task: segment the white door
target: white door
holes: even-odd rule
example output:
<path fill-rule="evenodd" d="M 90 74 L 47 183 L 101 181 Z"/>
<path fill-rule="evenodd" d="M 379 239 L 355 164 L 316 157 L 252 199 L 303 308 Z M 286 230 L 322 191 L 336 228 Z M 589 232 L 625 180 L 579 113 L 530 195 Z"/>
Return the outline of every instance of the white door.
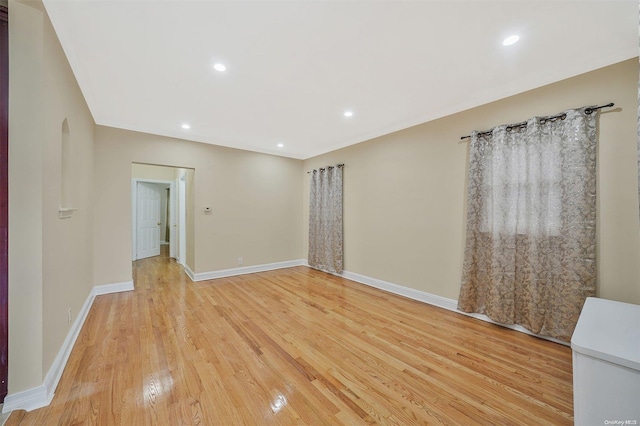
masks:
<path fill-rule="evenodd" d="M 159 186 L 151 183 L 138 182 L 137 191 L 137 209 L 136 228 L 137 236 L 136 240 L 137 244 L 136 254 L 136 258 L 139 259 L 160 255 L 160 201 L 161 195 Z"/>

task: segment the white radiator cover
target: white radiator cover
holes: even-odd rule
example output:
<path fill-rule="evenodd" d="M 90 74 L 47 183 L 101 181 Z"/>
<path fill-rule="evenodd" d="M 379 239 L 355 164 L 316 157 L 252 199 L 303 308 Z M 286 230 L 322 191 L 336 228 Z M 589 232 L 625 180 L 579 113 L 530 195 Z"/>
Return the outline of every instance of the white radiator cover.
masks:
<path fill-rule="evenodd" d="M 640 425 L 640 306 L 597 298 L 587 298 L 571 341 L 573 356 L 574 410 L 574 425 Z"/>

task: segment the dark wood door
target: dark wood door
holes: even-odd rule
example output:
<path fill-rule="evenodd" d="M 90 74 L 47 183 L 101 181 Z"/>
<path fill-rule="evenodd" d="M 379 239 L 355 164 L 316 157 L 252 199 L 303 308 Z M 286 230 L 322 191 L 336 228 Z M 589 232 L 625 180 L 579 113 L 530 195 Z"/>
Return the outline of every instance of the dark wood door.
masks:
<path fill-rule="evenodd" d="M 7 385 L 8 367 L 8 103 L 9 81 L 9 57 L 8 34 L 8 11 L 6 7 L 0 6 L 0 403 L 4 401 L 8 389 Z"/>

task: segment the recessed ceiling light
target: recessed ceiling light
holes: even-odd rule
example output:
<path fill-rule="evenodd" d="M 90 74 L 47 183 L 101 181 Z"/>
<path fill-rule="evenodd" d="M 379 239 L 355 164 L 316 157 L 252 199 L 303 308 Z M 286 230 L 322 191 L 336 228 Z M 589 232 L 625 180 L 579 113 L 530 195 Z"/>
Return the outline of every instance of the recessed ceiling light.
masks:
<path fill-rule="evenodd" d="M 504 39 L 504 40 L 502 44 L 505 46 L 507 46 L 515 44 L 519 40 L 519 36 L 517 35 L 512 35 Z"/>
<path fill-rule="evenodd" d="M 279 148 L 283 148 L 284 146 L 284 144 L 282 143 L 278 143 L 277 146 Z"/>
<path fill-rule="evenodd" d="M 351 111 L 345 111 L 344 114 L 345 117 L 351 117 L 353 116 L 353 112 Z"/>
<path fill-rule="evenodd" d="M 188 130 L 188 128 L 189 130 L 191 126 L 187 123 L 185 123 L 181 125 L 182 129 Z"/>
<path fill-rule="evenodd" d="M 226 66 L 224 64 L 220 63 L 215 63 L 213 67 L 216 71 L 223 72 L 226 70 Z"/>

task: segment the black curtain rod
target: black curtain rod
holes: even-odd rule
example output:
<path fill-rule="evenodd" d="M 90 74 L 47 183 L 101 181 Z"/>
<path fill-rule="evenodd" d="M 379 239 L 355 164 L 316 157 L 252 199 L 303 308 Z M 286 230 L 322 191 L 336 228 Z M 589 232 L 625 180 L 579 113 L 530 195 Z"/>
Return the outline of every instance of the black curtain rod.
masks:
<path fill-rule="evenodd" d="M 558 119 L 564 120 L 566 117 L 566 113 L 562 113 L 554 116 L 549 116 L 540 118 L 541 125 L 548 121 L 554 121 Z M 603 108 L 615 106 L 613 102 L 604 105 L 585 108 L 585 114 L 590 114 L 594 111 Z M 507 131 L 511 131 L 513 129 L 526 127 L 527 123 L 526 121 L 524 122 L 518 123 L 507 126 Z M 491 134 L 492 130 L 487 130 L 489 131 L 478 132 L 478 136 Z M 471 134 L 460 138 L 462 140 L 469 138 L 471 138 Z"/>
<path fill-rule="evenodd" d="M 326 169 L 330 169 L 336 167 L 340 168 L 344 167 L 344 164 L 338 164 L 335 166 L 331 166 L 321 167 L 321 168 L 310 171 L 307 171 L 307 174 L 312 174 L 310 173 L 315 172 L 318 170 L 323 171 Z"/>

